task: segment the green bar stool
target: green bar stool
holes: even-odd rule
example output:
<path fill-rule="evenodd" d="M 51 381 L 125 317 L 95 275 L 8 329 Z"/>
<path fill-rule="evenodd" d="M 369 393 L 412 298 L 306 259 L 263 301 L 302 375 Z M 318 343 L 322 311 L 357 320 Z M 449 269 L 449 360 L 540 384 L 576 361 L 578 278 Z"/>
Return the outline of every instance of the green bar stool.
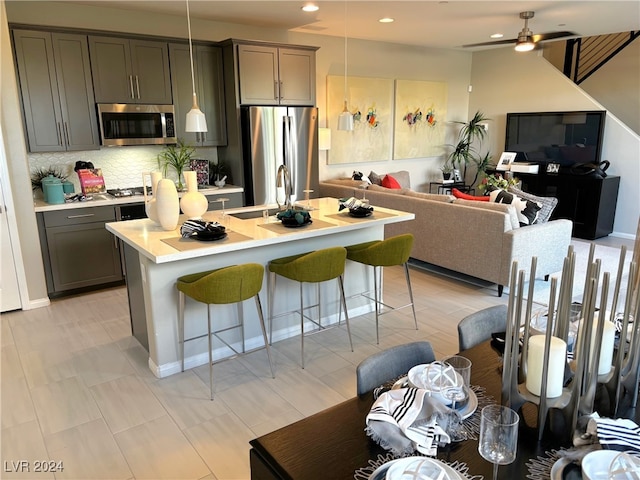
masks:
<path fill-rule="evenodd" d="M 301 336 L 301 364 L 304 369 L 304 322 L 305 318 L 317 325 L 319 329 L 324 329 L 321 323 L 322 314 L 321 310 L 320 283 L 338 278 L 340 294 L 340 301 L 338 323 L 341 324 L 341 312 L 344 307 L 347 329 L 352 352 L 353 346 L 351 335 L 344 291 L 343 278 L 347 250 L 342 247 L 332 247 L 308 253 L 285 257 L 270 261 L 268 268 L 270 273 L 269 286 L 269 294 L 270 302 L 269 309 L 270 325 L 269 340 L 272 341 L 273 319 L 292 313 L 287 311 L 274 316 L 273 310 L 276 282 L 277 275 L 299 282 L 300 302 L 300 309 L 292 312 L 300 312 Z M 316 284 L 318 303 L 305 307 L 303 297 L 303 283 L 312 283 Z M 304 314 L 304 310 L 318 307 L 318 321 Z"/>
<path fill-rule="evenodd" d="M 379 317 L 386 313 L 411 306 L 416 330 L 418 329 L 408 265 L 408 260 L 413 246 L 414 238 L 412 234 L 403 234 L 386 239 L 367 242 L 346 247 L 347 251 L 347 259 L 353 261 L 374 267 L 374 298 L 369 297 L 369 291 L 361 294 L 375 303 L 376 335 L 377 342 L 379 345 Z M 397 307 L 392 307 L 382 302 L 382 286 L 381 267 L 404 265 L 406 280 L 410 303 Z M 381 313 L 381 307 L 386 307 L 390 310 Z"/>
<path fill-rule="evenodd" d="M 272 376 L 275 377 L 269 344 L 267 338 L 264 318 L 259 295 L 263 283 L 264 269 L 262 265 L 254 263 L 238 265 L 182 276 L 178 279 L 176 284 L 179 294 L 178 310 L 179 334 L 179 346 L 183 373 L 184 371 L 184 342 L 201 338 L 205 335 L 184 339 L 184 321 L 185 295 L 207 305 L 209 367 L 211 400 L 213 400 L 212 337 L 213 334 L 237 355 L 245 352 L 244 322 L 243 313 L 243 301 L 254 297 L 271 370 Z M 215 304 L 219 305 L 236 303 L 238 308 L 238 324 L 218 330 L 212 330 L 211 311 L 211 305 Z M 237 328 L 241 330 L 242 346 L 242 352 L 238 351 L 218 334 Z"/>

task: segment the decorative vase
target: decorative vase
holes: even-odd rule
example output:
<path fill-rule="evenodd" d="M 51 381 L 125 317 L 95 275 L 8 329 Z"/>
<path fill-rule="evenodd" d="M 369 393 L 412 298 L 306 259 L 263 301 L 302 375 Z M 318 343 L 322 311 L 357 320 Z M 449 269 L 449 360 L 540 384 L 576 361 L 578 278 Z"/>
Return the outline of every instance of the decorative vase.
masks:
<path fill-rule="evenodd" d="M 158 170 L 153 172 L 146 172 L 142 174 L 143 180 L 143 189 L 145 205 L 145 212 L 148 218 L 152 220 L 155 224 L 160 224 L 157 213 L 157 191 L 158 183 L 162 178 L 162 174 Z M 145 182 L 147 176 L 150 176 L 151 180 L 151 196 L 147 196 L 147 188 Z"/>
<path fill-rule="evenodd" d="M 197 171 L 186 171 L 184 174 L 187 187 L 187 192 L 180 198 L 180 207 L 183 213 L 190 219 L 199 219 L 208 209 L 208 200 L 202 193 L 198 192 L 197 183 Z"/>
<path fill-rule="evenodd" d="M 180 212 L 180 208 L 178 195 L 175 184 L 172 180 L 166 179 L 161 179 L 158 183 L 155 195 L 156 199 L 156 208 L 159 223 L 164 230 L 174 230 L 178 224 Z"/>

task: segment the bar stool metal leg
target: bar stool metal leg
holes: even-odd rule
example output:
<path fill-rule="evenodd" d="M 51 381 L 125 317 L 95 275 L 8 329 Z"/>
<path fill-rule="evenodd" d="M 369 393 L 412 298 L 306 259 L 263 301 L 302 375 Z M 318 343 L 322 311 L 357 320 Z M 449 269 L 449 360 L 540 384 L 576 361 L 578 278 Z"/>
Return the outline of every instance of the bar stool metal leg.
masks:
<path fill-rule="evenodd" d="M 210 399 L 213 400 L 213 369 L 212 346 L 212 339 L 211 316 L 211 311 L 210 306 L 211 305 L 207 304 L 207 309 L 208 331 L 208 350 L 209 366 L 210 388 Z"/>
<path fill-rule="evenodd" d="M 253 298 L 255 298 L 256 307 L 259 315 L 260 325 L 264 340 L 270 366 L 270 369 L 272 374 L 272 378 L 275 378 L 275 376 L 272 359 L 270 346 L 269 342 L 267 338 L 266 328 L 264 318 L 262 307 L 259 295 L 257 295 Z"/>
<path fill-rule="evenodd" d="M 405 276 L 408 290 L 410 301 L 411 306 L 415 325 L 417 331 L 418 327 L 416 314 L 414 300 L 413 296 L 411 283 L 408 263 L 404 263 Z"/>

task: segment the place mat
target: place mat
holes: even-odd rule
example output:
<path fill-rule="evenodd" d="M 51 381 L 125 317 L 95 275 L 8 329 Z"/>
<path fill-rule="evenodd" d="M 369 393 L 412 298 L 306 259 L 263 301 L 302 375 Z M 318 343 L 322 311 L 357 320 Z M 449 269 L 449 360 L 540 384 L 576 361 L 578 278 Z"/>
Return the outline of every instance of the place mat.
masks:
<path fill-rule="evenodd" d="M 335 214 L 325 215 L 329 218 L 334 218 L 342 221 L 346 221 L 352 223 L 356 223 L 368 220 L 372 220 L 386 218 L 396 216 L 395 214 L 377 211 L 374 209 L 372 215 L 365 217 L 354 217 L 348 214 L 347 209 L 342 212 Z"/>
<path fill-rule="evenodd" d="M 370 459 L 368 462 L 368 466 L 357 469 L 354 474 L 354 480 L 369 480 L 376 469 L 388 462 L 401 458 L 390 453 L 385 455 L 379 454 L 376 459 Z M 451 462 L 441 459 L 437 459 L 441 462 L 449 466 L 462 476 L 465 480 L 483 480 L 483 475 L 471 475 L 468 471 L 468 467 L 465 462 L 455 461 Z M 411 455 L 409 456 L 420 456 L 422 455 Z"/>
<path fill-rule="evenodd" d="M 312 223 L 299 227 L 286 227 L 282 225 L 280 221 L 276 221 L 271 223 L 263 224 L 257 224 L 261 227 L 269 230 L 279 234 L 288 233 L 295 233 L 295 232 L 312 230 L 330 227 L 334 227 L 335 225 L 330 223 L 315 219 L 312 218 Z"/>
<path fill-rule="evenodd" d="M 174 237 L 162 239 L 162 241 L 179 251 L 186 251 L 205 247 L 216 246 L 250 240 L 252 238 L 233 231 L 226 230 L 227 236 L 223 239 L 212 241 L 201 241 L 189 238 Z"/>

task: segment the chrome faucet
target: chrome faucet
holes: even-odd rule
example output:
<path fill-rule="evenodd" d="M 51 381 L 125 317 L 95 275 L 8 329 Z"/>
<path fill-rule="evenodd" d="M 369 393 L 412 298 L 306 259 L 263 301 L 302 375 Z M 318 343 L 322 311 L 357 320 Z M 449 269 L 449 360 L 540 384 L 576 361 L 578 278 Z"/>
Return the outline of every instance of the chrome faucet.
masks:
<path fill-rule="evenodd" d="M 292 190 L 290 174 L 288 169 L 284 164 L 279 166 L 276 177 L 276 201 L 280 210 L 283 210 L 292 208 L 291 201 Z M 280 204 L 280 197 L 279 192 L 281 188 L 284 193 L 284 204 Z"/>

